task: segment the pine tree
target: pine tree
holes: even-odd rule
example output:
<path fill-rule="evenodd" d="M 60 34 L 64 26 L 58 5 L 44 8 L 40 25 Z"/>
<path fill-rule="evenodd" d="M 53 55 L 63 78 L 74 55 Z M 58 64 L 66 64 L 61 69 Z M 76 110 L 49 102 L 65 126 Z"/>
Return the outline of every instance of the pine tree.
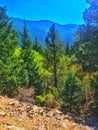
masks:
<path fill-rule="evenodd" d="M 83 67 L 84 71 L 88 71 L 89 72 L 98 70 L 98 61 L 97 57 L 98 53 L 98 41 L 97 43 L 98 35 L 98 2 L 95 0 L 91 1 L 90 0 L 86 1 L 90 4 L 90 7 L 88 7 L 83 14 L 83 18 L 84 18 L 85 25 L 81 25 L 77 31 L 76 34 L 75 48 L 76 52 L 76 56 Z"/>
<path fill-rule="evenodd" d="M 24 21 L 23 32 L 21 35 L 22 49 L 28 50 L 29 49 L 33 47 L 33 44 L 28 32 L 28 30 L 25 22 Z"/>
<path fill-rule="evenodd" d="M 95 25 L 96 26 L 97 25 L 98 27 L 98 1 L 96 0 L 86 0 L 88 4 L 89 2 L 90 6 L 88 9 L 87 8 L 83 14 L 83 18 L 86 24 L 89 25 L 90 24 L 91 25 Z"/>
<path fill-rule="evenodd" d="M 12 23 L 9 20 L 8 16 L 6 14 L 6 8 L 4 7 L 0 7 L 0 93 L 5 94 L 7 94 L 9 96 L 13 96 L 15 91 L 16 94 L 18 81 L 16 75 L 20 74 L 16 71 L 16 67 L 14 68 L 13 66 L 15 65 L 15 61 L 16 61 L 13 57 L 13 55 L 18 45 L 18 40 L 17 33 L 13 27 Z"/>
<path fill-rule="evenodd" d="M 62 46 L 59 36 L 58 32 L 55 26 L 55 24 L 52 24 L 51 28 L 50 28 L 46 38 L 46 50 L 45 48 L 46 53 L 45 54 L 47 62 L 48 67 L 52 68 L 53 74 L 54 87 L 57 88 L 58 88 L 58 79 L 59 81 L 57 74 L 58 66 L 59 62 L 59 58 L 62 54 Z"/>
<path fill-rule="evenodd" d="M 98 115 L 98 72 L 96 72 L 93 77 L 92 79 L 91 77 L 91 82 L 92 92 L 94 92 L 94 104 L 91 106 L 94 113 L 95 111 L 97 117 Z"/>
<path fill-rule="evenodd" d="M 65 55 L 70 55 L 71 54 L 70 49 L 70 47 L 68 41 L 67 42 L 65 46 Z"/>
<path fill-rule="evenodd" d="M 8 16 L 6 14 L 6 7 L 0 7 L 0 18 L 1 16 L 0 21 L 0 59 L 2 59 L 2 60 L 8 57 L 9 56 L 10 57 L 13 53 L 15 49 L 17 46 L 18 41 L 17 36 L 17 32 L 13 29 L 13 25 L 9 20 Z M 5 63 L 5 60 L 4 61 Z"/>
<path fill-rule="evenodd" d="M 79 114 L 80 110 L 80 106 L 81 108 L 80 104 L 81 94 L 81 90 L 79 80 L 75 73 L 76 72 L 73 72 L 71 68 L 69 70 L 68 68 L 66 79 L 64 85 L 63 92 L 62 90 L 62 95 L 63 99 L 62 97 L 64 104 L 62 105 L 64 105 L 66 110 L 72 112 L 74 110 L 78 112 Z"/>
<path fill-rule="evenodd" d="M 33 49 L 41 54 L 43 54 L 43 49 L 37 38 L 36 36 L 33 44 Z"/>
<path fill-rule="evenodd" d="M 34 86 L 38 86 L 39 84 L 39 87 L 42 79 L 41 78 L 43 72 L 43 68 L 42 66 L 43 62 L 42 58 L 43 59 L 39 53 L 34 50 L 33 49 L 33 44 L 28 32 L 26 25 L 27 24 L 24 24 L 23 31 L 22 36 L 21 34 L 22 49 L 22 57 L 25 65 L 25 69 L 27 70 L 29 81 L 27 86 L 29 87 Z M 39 56 L 39 60 L 38 58 Z M 39 63 L 40 62 L 42 63 Z"/>

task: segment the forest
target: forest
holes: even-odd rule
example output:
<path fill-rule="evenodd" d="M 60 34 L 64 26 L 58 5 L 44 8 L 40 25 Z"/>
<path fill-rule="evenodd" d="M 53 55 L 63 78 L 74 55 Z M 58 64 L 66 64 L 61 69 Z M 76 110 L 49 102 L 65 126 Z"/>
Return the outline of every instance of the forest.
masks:
<path fill-rule="evenodd" d="M 55 24 L 52 24 L 48 32 L 42 47 L 37 37 L 33 42 L 30 36 L 25 21 L 24 22 L 23 30 L 19 38 L 18 32 L 14 29 L 13 24 L 7 14 L 6 7 L 0 7 L 0 95 L 6 95 L 9 97 L 16 97 L 19 92 L 19 88 L 27 89 L 33 87 L 35 94 L 34 96 L 35 102 L 38 106 L 44 106 L 54 108 L 58 107 L 61 111 L 65 112 L 74 112 L 78 114 L 78 115 L 82 115 L 86 116 L 88 114 L 93 114 L 98 115 L 98 56 L 98 2 L 87 0 L 90 6 L 83 12 L 83 18 L 85 24 L 79 26 L 76 32 L 73 34 L 75 38 L 74 44 L 71 46 L 69 42 L 65 43 L 62 42 L 59 36 L 59 32 L 56 28 Z M 21 45 L 18 45 L 20 41 Z"/>

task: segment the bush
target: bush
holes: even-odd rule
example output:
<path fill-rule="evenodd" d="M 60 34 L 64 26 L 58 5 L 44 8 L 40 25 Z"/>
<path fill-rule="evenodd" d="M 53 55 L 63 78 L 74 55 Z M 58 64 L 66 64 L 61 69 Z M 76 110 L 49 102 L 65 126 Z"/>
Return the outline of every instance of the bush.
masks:
<path fill-rule="evenodd" d="M 36 97 L 35 101 L 37 105 L 44 106 L 46 107 L 55 108 L 59 106 L 59 103 L 55 100 L 53 95 L 50 93 L 46 94 L 45 96 L 41 96 L 40 94 L 40 96 L 36 96 Z"/>
<path fill-rule="evenodd" d="M 37 96 L 36 95 L 35 102 L 36 104 L 40 106 L 44 106 L 44 102 L 45 100 L 43 96 L 41 95 Z"/>
<path fill-rule="evenodd" d="M 45 106 L 47 107 L 54 108 L 58 107 L 59 104 L 58 103 L 54 98 L 54 96 L 50 93 L 46 95 L 45 98 Z"/>

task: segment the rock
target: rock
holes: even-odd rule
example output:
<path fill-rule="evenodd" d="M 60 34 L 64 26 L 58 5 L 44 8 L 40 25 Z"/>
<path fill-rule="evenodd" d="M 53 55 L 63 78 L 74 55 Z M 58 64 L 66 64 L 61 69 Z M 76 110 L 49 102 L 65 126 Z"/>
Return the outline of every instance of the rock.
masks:
<path fill-rule="evenodd" d="M 44 130 L 44 125 L 41 126 L 41 127 L 36 130 Z"/>
<path fill-rule="evenodd" d="M 55 118 L 58 120 L 62 120 L 62 116 L 56 116 Z"/>
<path fill-rule="evenodd" d="M 67 128 L 67 124 L 63 121 L 61 121 L 60 124 L 63 128 Z"/>
<path fill-rule="evenodd" d="M 1 96 L 0 99 L 0 130 L 35 130 L 97 130 L 98 124 L 94 119 L 93 123 L 93 128 L 92 128 L 88 126 L 83 126 L 82 124 L 76 123 L 74 122 L 73 118 L 77 119 L 76 120 L 76 121 L 78 120 L 76 116 L 72 116 L 72 114 L 64 114 L 61 112 L 59 110 L 46 107 L 39 107 L 30 103 L 25 102 L 21 101 L 18 100 L 14 98 L 15 99 L 9 99 L 11 98 Z M 28 95 L 27 93 L 26 97 Z M 91 120 L 88 121 L 91 122 Z"/>
<path fill-rule="evenodd" d="M 13 130 L 11 129 L 16 130 L 28 130 L 26 129 L 14 126 L 8 126 L 6 127 L 10 130 L 10 129 Z"/>
<path fill-rule="evenodd" d="M 41 108 L 35 105 L 33 105 L 33 108 L 32 108 L 35 113 L 38 113 L 40 109 Z"/>
<path fill-rule="evenodd" d="M 19 104 L 19 101 L 14 99 L 10 99 L 9 102 L 10 105 L 17 104 Z"/>
<path fill-rule="evenodd" d="M 69 121 L 73 121 L 72 117 L 71 116 L 67 114 L 68 115 L 64 115 L 64 119 L 68 119 Z"/>
<path fill-rule="evenodd" d="M 62 115 L 62 112 L 58 110 L 56 110 L 56 112 L 57 114 Z"/>
<path fill-rule="evenodd" d="M 1 111 L 0 114 L 0 116 L 5 116 L 7 114 L 3 111 Z"/>
<path fill-rule="evenodd" d="M 39 113 L 37 113 L 43 116 L 44 114 L 44 109 L 42 107 L 40 110 L 39 108 Z"/>

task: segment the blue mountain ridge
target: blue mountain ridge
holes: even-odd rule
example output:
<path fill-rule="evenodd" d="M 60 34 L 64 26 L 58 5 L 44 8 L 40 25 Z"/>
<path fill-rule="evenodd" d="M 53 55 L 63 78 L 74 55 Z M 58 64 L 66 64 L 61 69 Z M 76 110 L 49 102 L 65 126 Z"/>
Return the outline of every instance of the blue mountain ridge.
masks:
<path fill-rule="evenodd" d="M 25 20 L 26 25 L 28 29 L 30 35 L 33 41 L 35 37 L 37 37 L 39 41 L 39 42 L 43 44 L 45 40 L 45 36 L 46 37 L 49 30 L 49 29 L 53 23 L 54 23 L 59 33 L 59 34 L 61 41 L 63 41 L 66 45 L 66 42 L 69 42 L 70 45 L 74 43 L 74 35 L 73 35 L 75 31 L 76 31 L 79 26 L 80 25 L 73 24 L 69 24 L 63 25 L 56 23 L 55 23 L 51 21 L 45 20 L 35 21 Z M 23 19 L 15 18 L 12 17 L 11 20 L 14 24 L 14 28 L 18 31 L 19 34 L 22 33 L 24 22 L 24 20 Z"/>

